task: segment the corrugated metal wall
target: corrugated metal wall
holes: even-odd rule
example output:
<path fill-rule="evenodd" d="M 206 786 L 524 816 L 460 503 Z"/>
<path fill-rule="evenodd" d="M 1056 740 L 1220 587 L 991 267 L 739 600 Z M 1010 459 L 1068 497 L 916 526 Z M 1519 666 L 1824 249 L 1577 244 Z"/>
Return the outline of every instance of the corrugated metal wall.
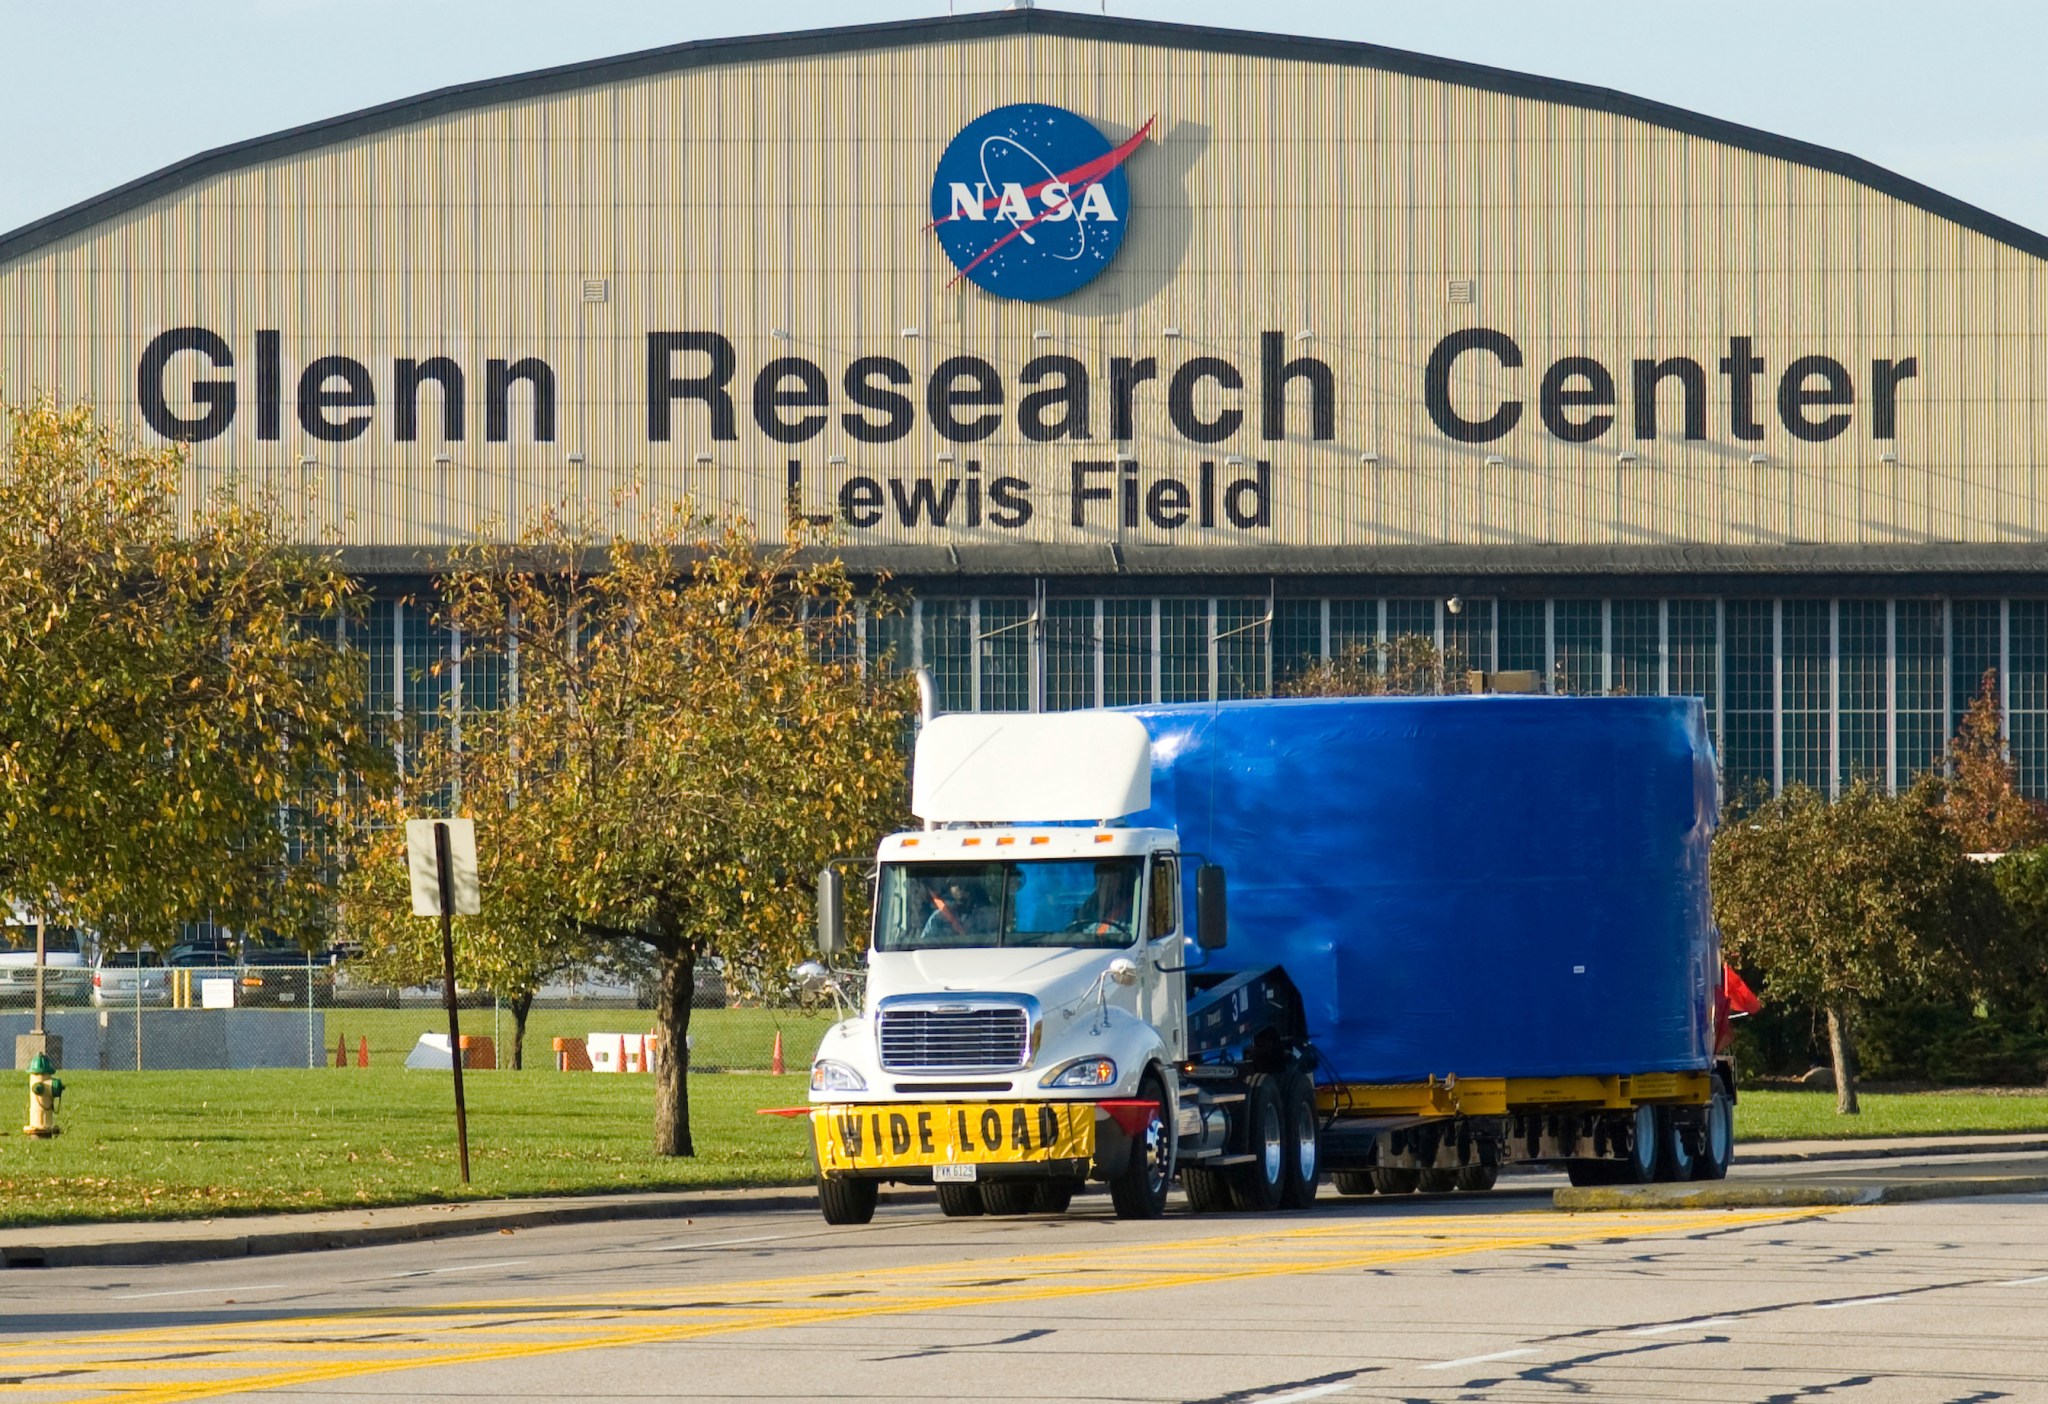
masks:
<path fill-rule="evenodd" d="M 802 458 L 816 511 L 849 473 L 950 476 L 945 450 L 1032 483 L 1028 528 L 847 530 L 850 543 L 1107 541 L 1163 546 L 2013 542 L 2043 539 L 2041 261 L 1847 179 L 1622 117 L 1369 69 L 1024 35 L 696 70 L 482 109 L 220 176 L 0 268 L 0 396 L 87 398 L 151 439 L 135 408 L 137 358 L 159 330 L 203 324 L 233 346 L 241 405 L 231 432 L 193 448 L 193 492 L 238 478 L 314 492 L 312 529 L 357 545 L 442 545 L 551 502 L 640 480 L 655 501 L 682 495 L 780 523 L 787 457 Z M 1157 141 L 1127 166 L 1137 206 L 1124 250 L 1106 276 L 1059 304 L 1004 303 L 961 283 L 924 227 L 934 160 L 961 125 L 989 107 L 1027 99 L 1069 106 L 1118 139 L 1157 114 Z M 1109 511 L 1069 525 L 1068 462 L 1108 454 L 1109 358 L 1158 356 L 1162 379 L 1142 389 L 1134 453 L 1145 469 L 1191 476 L 1201 457 L 1273 460 L 1275 520 L 1269 529 L 1118 529 Z M 1009 378 L 1034 354 L 1070 353 L 1092 369 L 1094 441 L 1032 444 L 1013 427 L 976 446 L 945 444 L 924 418 L 921 378 L 945 356 L 984 355 Z M 646 333 L 719 330 L 738 348 L 739 441 L 712 443 L 702 411 L 682 405 L 674 442 L 646 437 Z M 1447 331 L 1482 324 L 1515 337 L 1527 363 L 1511 373 L 1476 355 L 1458 361 L 1455 402 L 1477 416 L 1508 393 L 1526 403 L 1520 425 L 1496 444 L 1453 443 L 1423 410 L 1423 363 Z M 1259 441 L 1256 390 L 1262 329 L 1332 364 L 1339 384 L 1335 439 L 1311 443 L 1299 388 L 1284 443 Z M 820 438 L 790 449 L 757 433 L 746 410 L 754 370 L 786 353 L 816 360 L 834 385 L 834 419 Z M 840 432 L 838 380 L 851 359 L 897 356 L 919 377 L 917 429 L 893 446 L 862 445 Z M 1202 449 L 1171 432 L 1163 382 L 1193 355 L 1224 356 L 1247 376 L 1246 423 L 1237 438 Z M 369 432 L 345 445 L 307 439 L 291 405 L 300 369 L 327 354 L 351 355 L 372 370 L 378 402 Z M 1858 385 L 1850 430 L 1826 444 L 1797 441 L 1778 424 L 1774 387 L 1789 359 L 1819 352 L 1848 365 Z M 1585 445 L 1547 434 L 1535 407 L 1542 370 L 1565 354 L 1597 358 L 1618 382 L 1617 425 Z M 1708 438 L 1681 439 L 1676 389 L 1667 387 L 1654 443 L 1632 437 L 1630 361 L 1683 355 L 1706 367 Z M 465 440 L 443 444 L 438 390 L 423 391 L 420 440 L 395 441 L 393 358 L 453 356 L 467 375 Z M 528 386 L 513 390 L 509 443 L 484 439 L 486 360 L 541 356 L 556 374 L 555 439 L 534 443 Z M 1732 335 L 1755 338 L 1761 442 L 1736 439 L 1719 362 Z M 282 332 L 285 398 L 281 439 L 256 440 L 254 334 L 264 327 Z M 1868 384 L 1873 358 L 1919 358 L 1900 395 L 1896 440 L 1874 438 Z M 1449 282 L 1468 279 L 1473 301 L 1449 302 Z"/>

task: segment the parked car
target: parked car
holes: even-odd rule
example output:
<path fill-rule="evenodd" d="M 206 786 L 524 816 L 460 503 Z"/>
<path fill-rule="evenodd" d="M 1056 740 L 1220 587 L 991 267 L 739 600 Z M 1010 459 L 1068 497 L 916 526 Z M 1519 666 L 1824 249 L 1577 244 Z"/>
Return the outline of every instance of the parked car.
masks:
<path fill-rule="evenodd" d="M 193 1007 L 200 1006 L 203 996 L 201 981 L 210 978 L 234 978 L 238 963 L 236 955 L 224 944 L 205 941 L 174 946 L 165 958 L 167 980 L 172 1003 Z"/>
<path fill-rule="evenodd" d="M 257 1006 L 306 1006 L 309 996 L 315 1007 L 329 1007 L 333 1002 L 335 979 L 333 965 L 301 948 L 280 946 L 252 946 L 244 949 L 238 968 L 237 1004 Z"/>
<path fill-rule="evenodd" d="M 164 958 L 155 950 L 143 949 L 134 951 L 103 952 L 92 973 L 91 1003 L 98 1008 L 114 1008 L 167 1005 L 170 1001 L 170 991 Z"/>
<path fill-rule="evenodd" d="M 83 953 L 80 932 L 73 928 L 51 925 L 44 929 L 44 998 L 46 1006 L 86 1004 L 91 990 L 91 974 Z M 36 935 L 33 923 L 15 922 L 0 927 L 0 1005 L 33 1005 L 36 985 Z"/>

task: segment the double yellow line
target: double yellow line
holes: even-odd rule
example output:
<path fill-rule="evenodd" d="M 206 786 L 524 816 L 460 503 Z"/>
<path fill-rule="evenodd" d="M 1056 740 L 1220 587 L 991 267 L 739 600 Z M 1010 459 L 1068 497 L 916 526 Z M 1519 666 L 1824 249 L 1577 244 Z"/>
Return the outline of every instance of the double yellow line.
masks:
<path fill-rule="evenodd" d="M 59 1397 L 71 1404 L 163 1404 L 322 1383 L 385 1372 L 479 1364 L 797 1327 L 813 1328 L 875 1318 L 1264 1279 L 1598 1240 L 1634 1239 L 1781 1222 L 1841 1209 L 1603 1215 L 1594 1220 L 1567 1220 L 1539 1212 L 1478 1216 L 1347 1219 L 1224 1235 L 735 1282 L 690 1284 L 614 1292 L 339 1311 L 284 1319 L 83 1335 L 0 1348 L 0 1393 Z M 167 1372 L 199 1376 L 165 1382 Z"/>

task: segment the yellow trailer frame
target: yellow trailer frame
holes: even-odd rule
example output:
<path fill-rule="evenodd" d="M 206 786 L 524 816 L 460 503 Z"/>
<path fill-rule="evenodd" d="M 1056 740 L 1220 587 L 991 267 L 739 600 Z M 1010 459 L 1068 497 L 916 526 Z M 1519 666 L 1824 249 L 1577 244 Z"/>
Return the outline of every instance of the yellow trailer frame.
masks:
<path fill-rule="evenodd" d="M 1713 1074 L 1699 1071 L 1521 1078 L 1434 1076 L 1422 1082 L 1383 1084 L 1344 1083 L 1317 1088 L 1318 1109 L 1325 1115 L 1371 1117 L 1503 1116 L 1516 1113 L 1570 1110 L 1626 1110 L 1641 1105 L 1706 1105 L 1712 1098 Z"/>

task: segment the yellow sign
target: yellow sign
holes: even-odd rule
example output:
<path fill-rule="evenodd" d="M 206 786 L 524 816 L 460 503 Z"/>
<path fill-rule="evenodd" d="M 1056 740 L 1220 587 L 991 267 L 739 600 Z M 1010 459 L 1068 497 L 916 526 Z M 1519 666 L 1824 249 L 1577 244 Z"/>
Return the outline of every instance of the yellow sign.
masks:
<path fill-rule="evenodd" d="M 1091 1103 L 905 1104 L 819 1107 L 811 1113 L 819 1167 L 828 1171 L 922 1167 L 961 1163 L 985 1164 L 1092 1158 L 1095 1147 L 1095 1107 Z"/>

